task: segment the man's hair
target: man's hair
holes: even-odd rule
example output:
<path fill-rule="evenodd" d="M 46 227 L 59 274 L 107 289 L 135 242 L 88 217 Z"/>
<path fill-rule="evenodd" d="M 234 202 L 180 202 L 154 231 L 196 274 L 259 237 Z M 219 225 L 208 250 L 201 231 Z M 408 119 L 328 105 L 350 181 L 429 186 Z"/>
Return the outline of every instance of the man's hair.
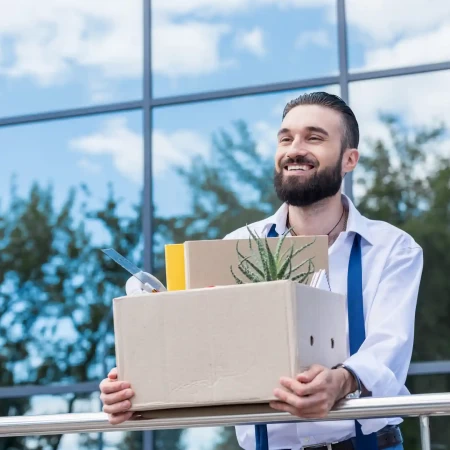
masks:
<path fill-rule="evenodd" d="M 359 142 L 359 128 L 358 123 L 354 114 L 350 107 L 339 97 L 325 92 L 314 92 L 301 95 L 298 97 L 288 102 L 284 109 L 282 119 L 284 119 L 288 112 L 297 106 L 304 105 L 316 105 L 332 109 L 340 113 L 343 120 L 344 130 L 342 138 L 342 151 L 348 148 L 358 148 Z"/>

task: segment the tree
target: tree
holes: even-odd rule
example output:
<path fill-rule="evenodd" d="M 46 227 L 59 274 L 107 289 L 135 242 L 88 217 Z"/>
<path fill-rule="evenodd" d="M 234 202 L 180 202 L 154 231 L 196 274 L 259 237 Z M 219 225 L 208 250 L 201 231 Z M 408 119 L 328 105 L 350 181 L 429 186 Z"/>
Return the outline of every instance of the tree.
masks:
<path fill-rule="evenodd" d="M 114 345 L 111 330 L 111 298 L 122 294 L 126 276 L 121 269 L 101 255 L 89 229 L 89 220 L 104 226 L 106 242 L 126 254 L 133 252 L 138 244 L 140 232 L 140 215 L 130 218 L 119 218 L 117 212 L 118 202 L 111 189 L 104 207 L 96 211 L 88 211 L 86 202 L 91 195 L 85 187 L 70 191 L 64 204 L 59 208 L 55 207 L 52 186 L 44 188 L 34 183 L 27 197 L 23 198 L 18 195 L 13 181 L 8 211 L 1 215 L 0 224 L 0 345 L 1 385 L 46 384 L 57 382 L 80 382 L 99 379 L 106 365 L 113 363 Z M 25 448 L 28 444 L 35 449 L 57 449 L 61 436 L 53 436 L 46 438 L 13 438 L 1 441 L 4 448 Z M 21 400 L 2 404 L 2 414 L 23 415 L 29 408 L 29 401 Z M 71 395 L 67 402 L 67 412 L 71 412 L 78 399 Z M 85 448 L 89 447 L 90 440 L 85 440 Z"/>

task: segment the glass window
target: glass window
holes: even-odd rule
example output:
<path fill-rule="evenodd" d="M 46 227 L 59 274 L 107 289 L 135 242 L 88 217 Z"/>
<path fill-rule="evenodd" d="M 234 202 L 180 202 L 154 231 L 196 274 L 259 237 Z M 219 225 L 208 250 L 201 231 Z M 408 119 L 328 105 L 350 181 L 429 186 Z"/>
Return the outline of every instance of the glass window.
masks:
<path fill-rule="evenodd" d="M 424 0 L 415 1 L 413 7 L 408 0 L 391 1 L 387 0 L 380 0 L 375 2 L 370 0 L 346 0 L 346 7 L 348 31 L 349 57 L 349 63 L 351 71 L 381 70 L 423 64 L 450 61 L 450 46 L 443 44 L 450 40 L 450 3 L 445 0 L 438 0 L 431 2 Z"/>
<path fill-rule="evenodd" d="M 413 360 L 417 361 L 450 359 L 448 312 L 450 305 L 448 293 L 450 286 L 446 268 L 450 266 L 448 248 L 450 244 L 449 217 L 450 192 L 448 183 L 450 171 L 450 123 L 448 114 L 449 102 L 447 96 L 441 94 L 450 87 L 450 71 L 354 83 L 350 87 L 351 105 L 360 123 L 362 140 L 361 151 L 362 158 L 355 174 L 355 197 L 361 211 L 370 217 L 387 221 L 409 232 L 422 247 L 424 252 L 424 268 L 418 302 Z"/>
<path fill-rule="evenodd" d="M 2 368 L 2 381 L 5 385 L 24 384 L 48 384 L 58 382 L 77 382 L 100 379 L 115 365 L 111 302 L 115 296 L 123 295 L 128 273 L 101 254 L 100 248 L 113 246 L 139 263 L 142 248 L 140 210 L 142 183 L 142 138 L 140 113 L 130 113 L 0 128 L 0 146 L 2 150 L 2 176 L 0 180 L 0 278 L 0 364 Z"/>
<path fill-rule="evenodd" d="M 236 0 L 224 2 L 201 0 L 190 2 L 155 0 L 153 4 L 152 61 L 154 95 L 160 97 L 205 91 L 334 75 L 338 73 L 336 5 L 334 0 L 329 0 L 298 2 L 294 0 L 279 2 Z"/>
<path fill-rule="evenodd" d="M 52 110 L 139 99 L 141 95 L 142 75 L 142 0 L 102 0 L 87 2 L 70 1 L 62 3 L 45 0 L 39 4 L 39 8 L 30 8 L 25 1 L 12 2 L 2 9 L 0 20 L 0 116 L 10 116 Z"/>

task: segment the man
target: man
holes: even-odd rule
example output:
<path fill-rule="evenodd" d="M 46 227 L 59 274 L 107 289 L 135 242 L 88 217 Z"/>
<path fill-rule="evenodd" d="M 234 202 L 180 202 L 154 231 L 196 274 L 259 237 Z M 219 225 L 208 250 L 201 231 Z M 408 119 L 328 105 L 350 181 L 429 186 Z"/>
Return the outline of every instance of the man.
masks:
<path fill-rule="evenodd" d="M 273 408 L 304 418 L 324 418 L 337 401 L 348 396 L 369 395 L 376 397 L 404 395 L 409 393 L 404 385 L 412 353 L 415 311 L 423 262 L 421 249 L 409 235 L 387 223 L 369 220 L 360 214 L 349 199 L 341 191 L 343 177 L 355 169 L 358 159 L 359 127 L 353 112 L 339 97 L 320 92 L 300 96 L 285 106 L 275 159 L 274 187 L 283 205 L 273 216 L 249 226 L 261 236 L 278 236 L 290 229 L 292 235 L 329 235 L 329 280 L 331 291 L 348 295 L 350 353 L 348 359 L 333 369 L 315 365 L 294 378 L 283 377 L 273 392 L 278 401 L 270 403 Z M 271 450 L 317 448 L 343 450 L 350 449 L 367 450 L 371 448 L 403 449 L 398 425 L 401 418 L 353 421 L 288 423 L 265 426 L 238 426 L 236 430 L 239 443 L 244 449 L 267 448 L 267 439 Z M 115 370 L 101 384 L 101 396 L 112 424 L 131 418 L 129 398 L 134 394 L 128 384 L 115 381 Z M 248 230 L 244 227 L 230 234 L 226 238 L 248 238 Z M 127 284 L 127 293 L 141 292 L 139 284 L 131 278 Z"/>

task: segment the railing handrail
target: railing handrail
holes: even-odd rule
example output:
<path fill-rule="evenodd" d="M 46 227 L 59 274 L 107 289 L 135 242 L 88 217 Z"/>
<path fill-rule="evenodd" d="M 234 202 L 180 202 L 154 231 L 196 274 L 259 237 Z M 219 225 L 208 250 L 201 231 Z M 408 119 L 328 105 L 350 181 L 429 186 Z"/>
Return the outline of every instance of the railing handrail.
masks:
<path fill-rule="evenodd" d="M 252 414 L 234 414 L 208 415 L 195 414 L 200 410 L 193 409 L 191 416 L 176 416 L 163 418 L 131 420 L 119 425 L 110 425 L 105 413 L 79 413 L 31 416 L 0 417 L 0 437 L 11 436 L 44 435 L 93 432 L 122 431 L 155 430 L 199 427 L 230 426 L 245 424 L 308 421 L 281 412 L 268 412 Z M 340 401 L 324 420 L 362 419 L 388 417 L 410 417 L 423 416 L 450 415 L 450 393 L 434 393 L 381 398 L 365 398 Z"/>

